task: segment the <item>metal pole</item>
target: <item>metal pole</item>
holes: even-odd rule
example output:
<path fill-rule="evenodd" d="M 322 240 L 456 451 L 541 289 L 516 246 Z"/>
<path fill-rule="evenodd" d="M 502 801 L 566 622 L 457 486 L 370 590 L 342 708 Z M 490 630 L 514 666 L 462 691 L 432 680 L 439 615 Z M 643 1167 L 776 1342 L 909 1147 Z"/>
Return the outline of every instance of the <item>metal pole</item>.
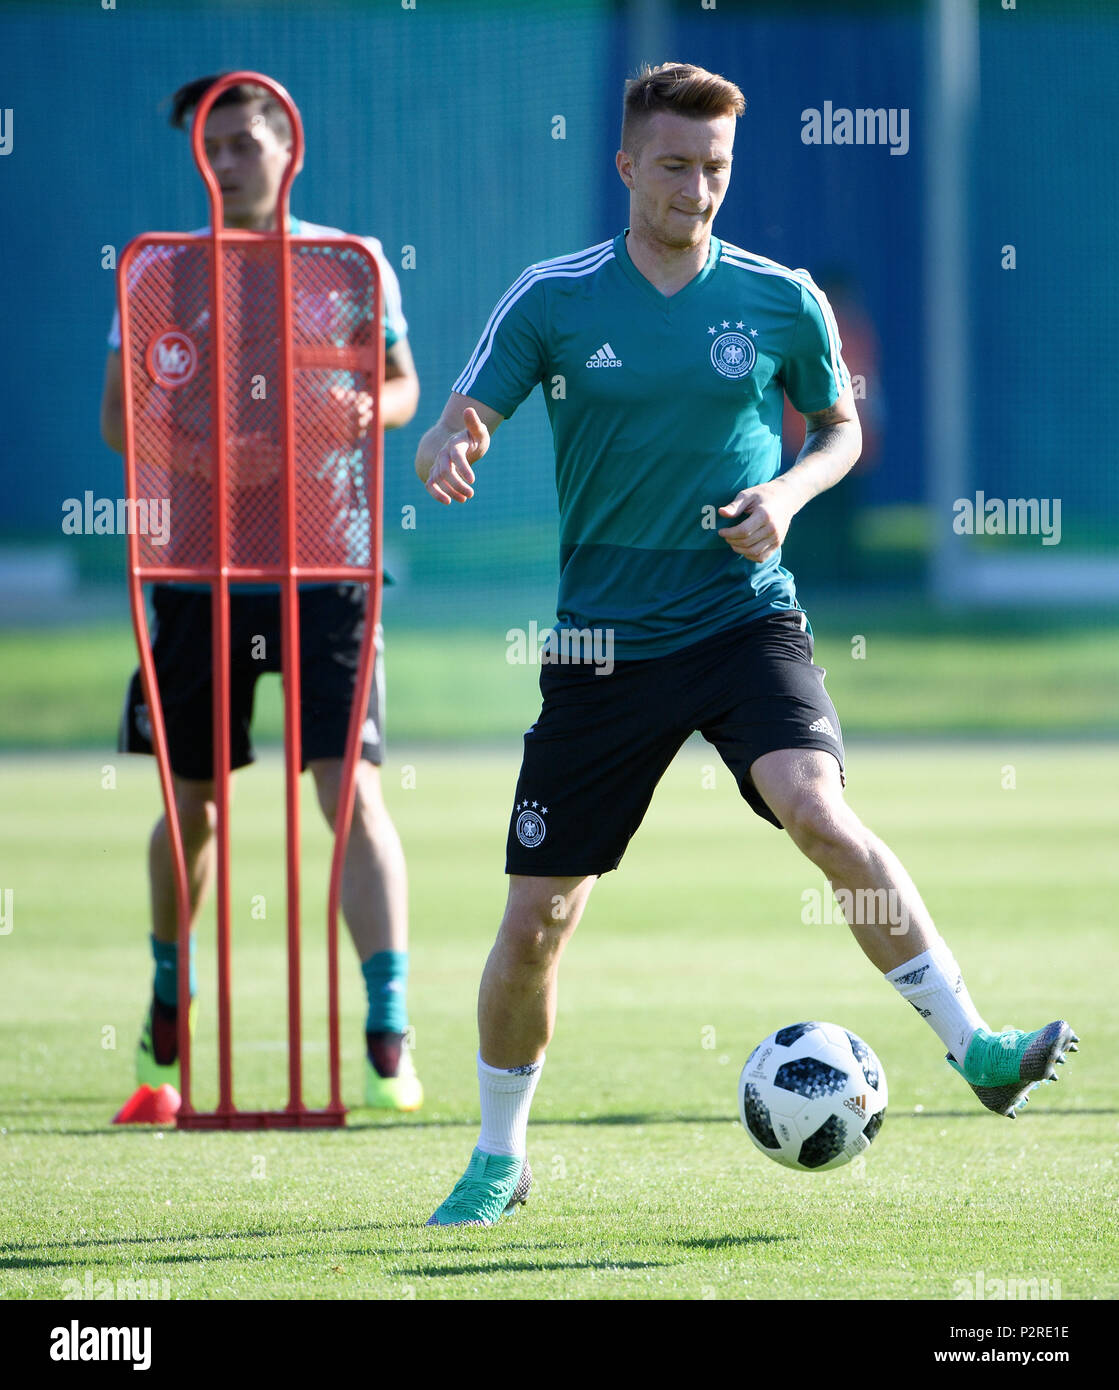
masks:
<path fill-rule="evenodd" d="M 951 528 L 954 500 L 966 494 L 970 472 L 968 281 L 969 277 L 968 198 L 969 156 L 979 87 L 977 10 L 975 0 L 931 0 L 926 16 L 926 143 L 924 292 L 926 329 L 925 389 L 927 493 L 933 520 L 932 590 L 940 604 L 959 604 L 969 589 L 961 551 Z"/>

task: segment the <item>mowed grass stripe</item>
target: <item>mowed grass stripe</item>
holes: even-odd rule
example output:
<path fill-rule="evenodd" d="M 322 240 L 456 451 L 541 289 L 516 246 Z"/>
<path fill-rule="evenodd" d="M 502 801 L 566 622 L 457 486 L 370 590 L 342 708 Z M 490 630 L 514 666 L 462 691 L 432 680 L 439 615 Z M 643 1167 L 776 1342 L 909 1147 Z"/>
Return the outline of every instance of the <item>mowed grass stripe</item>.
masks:
<path fill-rule="evenodd" d="M 1119 733 L 1114 693 L 1119 672 L 1115 624 L 1104 620 L 1043 630 L 988 615 L 945 629 L 923 605 L 886 613 L 865 604 L 818 609 L 806 598 L 816 633 L 816 661 L 828 669 L 828 685 L 848 736 L 999 735 L 1003 732 L 1059 737 L 1112 737 Z M 538 666 L 519 664 L 509 621 L 428 630 L 407 627 L 390 593 L 385 616 L 389 739 L 459 745 L 464 742 L 516 740 L 539 708 Z M 131 627 L 124 621 L 42 631 L 0 630 L 0 749 L 113 748 L 127 681 L 137 662 Z M 254 738 L 276 744 L 283 738 L 279 677 L 267 675 L 259 682 Z M 546 610 L 532 615 L 543 635 L 551 621 Z M 512 620 L 527 632 L 529 617 Z"/>

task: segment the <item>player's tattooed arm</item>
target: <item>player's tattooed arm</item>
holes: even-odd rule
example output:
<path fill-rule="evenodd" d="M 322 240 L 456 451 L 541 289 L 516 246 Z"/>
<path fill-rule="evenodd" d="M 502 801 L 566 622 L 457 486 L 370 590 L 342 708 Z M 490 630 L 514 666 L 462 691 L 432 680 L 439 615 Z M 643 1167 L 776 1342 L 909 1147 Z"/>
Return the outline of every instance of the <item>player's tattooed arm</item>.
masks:
<path fill-rule="evenodd" d="M 786 484 L 795 486 L 802 495 L 798 508 L 838 482 L 851 470 L 861 453 L 862 434 L 850 384 L 833 405 L 823 410 L 805 414 L 806 430 L 805 442 L 793 466 L 780 477 Z"/>
<path fill-rule="evenodd" d="M 465 502 L 472 496 L 475 477 L 472 466 L 487 452 L 492 434 L 505 417 L 476 399 L 453 391 L 439 419 L 425 434 L 419 444 L 415 464 L 417 474 L 429 493 L 446 506 L 453 501 Z"/>
<path fill-rule="evenodd" d="M 773 481 L 742 491 L 729 503 L 719 509 L 721 515 L 734 518 L 737 523 L 717 532 L 737 553 L 754 562 L 764 561 L 782 545 L 793 517 L 809 500 L 837 483 L 857 461 L 861 448 L 861 432 L 850 384 L 835 403 L 824 410 L 806 414 L 806 439 L 794 465 Z"/>

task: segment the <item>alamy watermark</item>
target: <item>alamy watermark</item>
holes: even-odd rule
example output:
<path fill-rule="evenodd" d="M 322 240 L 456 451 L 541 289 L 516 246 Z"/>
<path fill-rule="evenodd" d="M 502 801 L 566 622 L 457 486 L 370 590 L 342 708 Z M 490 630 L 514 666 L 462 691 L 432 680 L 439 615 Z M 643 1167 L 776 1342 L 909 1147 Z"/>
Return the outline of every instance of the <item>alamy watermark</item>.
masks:
<path fill-rule="evenodd" d="M 511 628 L 506 633 L 506 659 L 509 664 L 518 665 L 533 664 L 594 665 L 596 675 L 610 675 L 614 668 L 614 630 L 609 628 L 582 628 L 560 627 L 541 629 L 533 619 L 527 629 Z"/>
<path fill-rule="evenodd" d="M 154 546 L 167 545 L 170 534 L 170 499 L 96 498 L 91 490 L 86 490 L 82 498 L 66 498 L 62 505 L 62 533 L 68 535 L 126 535 L 137 534 L 149 536 Z"/>
<path fill-rule="evenodd" d="M 957 1278 L 953 1284 L 953 1295 L 956 1300 L 1042 1300 L 1059 1299 L 1063 1296 L 1061 1278 L 1008 1276 L 988 1277 L 982 1269 L 965 1277 Z"/>
<path fill-rule="evenodd" d="M 83 1326 L 76 1318 L 66 1326 L 58 1326 L 51 1329 L 50 1360 L 58 1361 L 130 1362 L 134 1370 L 149 1370 L 151 1365 L 151 1327 L 117 1327 Z"/>
<path fill-rule="evenodd" d="M 1061 498 L 988 498 L 984 492 L 978 490 L 973 498 L 958 498 L 953 503 L 953 530 L 957 534 L 1002 535 L 1040 535 L 1042 545 L 1057 545 L 1061 539 Z"/>
<path fill-rule="evenodd" d="M 909 150 L 909 108 L 856 108 L 836 107 L 827 99 L 821 108 L 807 108 L 801 111 L 802 126 L 801 139 L 805 145 L 887 145 L 891 156 L 906 155 Z"/>
<path fill-rule="evenodd" d="M 823 925 L 845 924 L 851 927 L 873 925 L 882 926 L 889 925 L 890 935 L 907 935 L 909 928 L 908 912 L 896 889 L 890 888 L 852 890 L 840 888 L 828 893 L 814 887 L 801 892 L 801 922 L 806 925 Z"/>
<path fill-rule="evenodd" d="M 111 1280 L 106 1278 L 95 1279 L 92 1271 L 86 1269 L 83 1278 L 70 1278 L 62 1282 L 62 1299 L 67 1300 L 169 1300 L 171 1296 L 171 1283 L 168 1278 L 126 1279 Z"/>

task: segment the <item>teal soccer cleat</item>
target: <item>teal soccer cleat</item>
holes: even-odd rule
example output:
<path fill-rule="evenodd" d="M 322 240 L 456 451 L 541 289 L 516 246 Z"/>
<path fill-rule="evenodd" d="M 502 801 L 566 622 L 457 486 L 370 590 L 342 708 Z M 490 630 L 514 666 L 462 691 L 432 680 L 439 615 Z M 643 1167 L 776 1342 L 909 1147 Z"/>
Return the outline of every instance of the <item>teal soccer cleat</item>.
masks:
<path fill-rule="evenodd" d="M 1042 1081 L 1057 1081 L 1056 1065 L 1064 1064 L 1066 1053 L 1078 1051 L 1078 1038 L 1066 1021 L 1058 1020 L 1030 1034 L 1011 1028 L 995 1034 L 979 1028 L 972 1039 L 962 1067 L 949 1055 L 948 1062 L 968 1083 L 986 1108 L 1013 1119 L 1019 1106 L 1027 1103 L 1029 1092 Z"/>
<path fill-rule="evenodd" d="M 532 1184 L 532 1172 L 527 1159 L 485 1153 L 475 1147 L 465 1174 L 427 1222 L 427 1226 L 491 1226 L 505 1214 L 512 1213 L 518 1204 L 526 1203 Z"/>

